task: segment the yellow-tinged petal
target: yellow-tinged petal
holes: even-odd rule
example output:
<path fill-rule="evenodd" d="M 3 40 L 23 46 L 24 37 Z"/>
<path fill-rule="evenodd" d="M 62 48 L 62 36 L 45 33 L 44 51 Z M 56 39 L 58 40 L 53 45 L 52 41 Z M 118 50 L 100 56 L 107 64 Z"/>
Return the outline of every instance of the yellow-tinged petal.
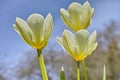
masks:
<path fill-rule="evenodd" d="M 80 61 L 87 57 L 89 55 L 87 55 L 83 53 L 84 54 L 78 54 L 75 58 L 76 61 Z"/>
<path fill-rule="evenodd" d="M 32 34 L 31 36 L 32 32 L 32 31 L 29 27 L 29 26 L 23 19 L 16 17 L 16 24 L 13 25 L 14 28 L 17 33 L 19 33 L 23 40 L 27 43 L 32 45 L 34 43 L 32 42 L 31 41 Z"/>
<path fill-rule="evenodd" d="M 43 29 L 44 35 L 44 39 L 45 37 L 47 41 L 48 40 L 50 36 L 52 30 L 53 24 L 53 19 L 51 14 L 49 13 L 45 19 L 44 23 L 43 27 L 44 25 Z"/>
<path fill-rule="evenodd" d="M 88 1 L 87 1 L 83 4 L 84 8 L 85 6 L 91 9 L 91 7 Z"/>
<path fill-rule="evenodd" d="M 90 55 L 91 55 L 93 51 L 97 48 L 98 44 L 97 42 L 93 45 L 95 46 L 90 46 L 92 47 L 88 49 L 87 54 Z"/>
<path fill-rule="evenodd" d="M 97 34 L 95 30 L 90 36 L 89 39 L 88 47 L 91 48 L 93 48 L 95 43 L 96 43 Z"/>
<path fill-rule="evenodd" d="M 73 25 L 71 23 L 69 16 L 69 14 L 65 9 L 61 8 L 60 10 L 60 14 L 62 19 L 67 26 L 70 26 L 70 28 L 74 29 Z"/>
<path fill-rule="evenodd" d="M 82 8 L 81 4 L 80 4 L 76 2 L 75 2 L 73 3 L 69 6 L 68 11 L 70 15 L 69 17 L 71 22 L 74 27 L 73 29 L 76 31 L 77 28 L 77 30 L 80 29 L 81 25 L 80 21 L 81 23 L 81 19 L 80 16 L 82 12 Z"/>
<path fill-rule="evenodd" d="M 78 53 L 83 53 L 87 50 L 88 44 L 89 32 L 86 30 L 81 30 L 77 31 L 75 35 L 76 35 L 76 41 L 78 46 L 78 50 L 81 51 Z"/>
<path fill-rule="evenodd" d="M 91 16 L 92 12 L 90 5 L 88 1 L 86 1 L 83 6 L 83 12 L 81 18 L 82 16 L 82 20 L 83 22 L 82 27 L 86 29 L 90 24 L 91 19 L 92 15 Z"/>
<path fill-rule="evenodd" d="M 97 41 L 94 45 L 94 46 L 92 50 L 95 50 L 97 48 L 98 44 Z"/>
<path fill-rule="evenodd" d="M 61 37 L 56 37 L 57 42 L 62 46 L 62 48 L 66 51 L 67 51 L 69 55 L 71 55 L 71 56 L 75 56 L 72 54 L 72 51 L 70 50 L 70 47 L 67 46 L 68 45 L 68 43 L 64 43 L 64 46 L 63 46 L 63 42 L 64 40 L 63 41 Z M 69 54 L 70 52 L 71 54 Z M 72 54 L 72 55 L 71 55 Z"/>
<path fill-rule="evenodd" d="M 94 14 L 94 8 L 92 8 L 91 13 L 92 18 Z"/>
<path fill-rule="evenodd" d="M 56 37 L 57 42 L 61 45 L 64 44 L 62 42 L 62 38 L 60 37 Z"/>
<path fill-rule="evenodd" d="M 44 33 L 43 35 L 43 29 L 44 19 L 42 15 L 34 13 L 35 14 L 30 15 L 27 20 L 27 22 L 32 30 L 33 34 L 32 35 L 32 41 L 36 43 L 36 45 L 40 45 L 40 42 L 44 40 L 44 35 L 43 37 Z"/>
<path fill-rule="evenodd" d="M 14 30 L 20 35 L 21 35 L 18 28 L 17 28 L 16 24 L 13 24 Z"/>
<path fill-rule="evenodd" d="M 93 50 L 94 51 L 95 50 L 98 44 L 96 41 L 97 35 L 96 31 L 95 31 L 90 35 L 89 40 L 88 46 L 89 50 L 88 48 L 88 53 L 91 54 Z"/>
<path fill-rule="evenodd" d="M 75 39 L 74 41 L 75 37 L 74 34 L 71 32 L 67 30 L 64 30 L 62 37 L 62 39 L 63 45 L 65 49 L 69 54 L 69 55 L 74 56 L 75 56 L 74 52 L 75 48 Z M 71 39 L 71 37 L 72 37 L 72 38 Z"/>
<path fill-rule="evenodd" d="M 47 44 L 49 42 L 47 40 L 43 40 L 45 41 L 42 41 L 39 47 L 42 51 L 43 47 L 44 49 Z"/>

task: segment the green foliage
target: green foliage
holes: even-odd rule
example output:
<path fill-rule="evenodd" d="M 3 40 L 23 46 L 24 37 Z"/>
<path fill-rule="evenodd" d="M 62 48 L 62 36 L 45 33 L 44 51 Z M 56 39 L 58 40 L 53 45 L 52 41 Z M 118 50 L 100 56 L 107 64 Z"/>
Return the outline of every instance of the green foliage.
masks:
<path fill-rule="evenodd" d="M 61 69 L 60 76 L 59 80 L 67 80 L 65 78 L 65 74 L 63 66 Z"/>
<path fill-rule="evenodd" d="M 103 80 L 106 80 L 106 68 L 104 64 L 103 73 Z"/>

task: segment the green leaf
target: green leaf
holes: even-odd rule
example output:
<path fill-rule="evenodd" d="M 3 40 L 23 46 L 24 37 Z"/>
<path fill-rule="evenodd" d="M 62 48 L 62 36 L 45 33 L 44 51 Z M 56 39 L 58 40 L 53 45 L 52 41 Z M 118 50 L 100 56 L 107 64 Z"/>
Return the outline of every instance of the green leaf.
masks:
<path fill-rule="evenodd" d="M 60 76 L 59 80 L 65 80 L 65 76 L 64 69 L 63 66 L 61 69 Z"/>
<path fill-rule="evenodd" d="M 106 80 L 106 68 L 104 64 L 103 75 L 103 80 Z"/>

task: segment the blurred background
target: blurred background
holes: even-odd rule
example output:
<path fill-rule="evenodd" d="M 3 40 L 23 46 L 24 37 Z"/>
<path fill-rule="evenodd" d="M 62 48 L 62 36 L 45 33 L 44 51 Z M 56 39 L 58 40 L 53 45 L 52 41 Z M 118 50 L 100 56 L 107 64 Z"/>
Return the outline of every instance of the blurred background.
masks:
<path fill-rule="evenodd" d="M 66 10 L 68 6 L 73 2 L 79 2 L 83 4 L 86 0 L 0 0 L 0 80 L 41 80 L 41 79 L 37 57 L 37 52 L 33 49 L 27 44 L 23 42 L 19 35 L 13 30 L 13 26 L 12 26 L 15 22 L 16 17 L 19 17 L 24 19 L 24 20 L 28 19 L 26 18 L 33 13 L 39 13 L 43 15 L 44 17 L 49 13 L 53 14 L 54 23 L 54 27 L 52 32 L 51 37 L 47 46 L 44 50 L 43 52 L 45 59 L 46 67 L 48 72 L 49 78 L 49 80 L 58 80 L 61 66 L 64 66 L 67 78 L 67 80 L 76 80 L 76 64 L 74 60 L 68 55 L 62 49 L 57 43 L 56 40 L 56 36 L 61 36 L 64 29 L 69 29 L 69 28 L 65 26 L 60 17 L 60 13 L 59 12 L 60 8 L 65 8 Z M 86 63 L 89 80 L 102 80 L 103 65 L 105 64 L 106 65 L 107 73 L 107 80 L 120 80 L 120 0 L 88 0 L 91 4 L 91 6 L 95 8 L 95 13 L 92 20 L 92 23 L 88 29 L 90 33 L 96 30 L 98 34 L 97 42 L 98 40 L 98 46 L 94 53 L 85 59 Z M 82 75 L 81 80 L 84 80 L 83 75 Z M 82 70 L 81 73 L 82 74 Z"/>

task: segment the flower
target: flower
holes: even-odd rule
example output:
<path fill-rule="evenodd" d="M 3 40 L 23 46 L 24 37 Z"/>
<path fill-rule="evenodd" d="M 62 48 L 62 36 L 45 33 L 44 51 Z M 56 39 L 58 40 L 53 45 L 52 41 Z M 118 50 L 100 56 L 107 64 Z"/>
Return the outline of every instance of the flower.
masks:
<path fill-rule="evenodd" d="M 57 37 L 57 41 L 69 55 L 73 57 L 76 61 L 80 61 L 87 57 L 89 55 L 96 49 L 97 45 L 96 39 L 97 35 L 95 30 L 89 37 L 89 32 L 86 30 L 80 29 L 82 30 L 79 30 L 74 34 L 71 32 L 67 30 L 64 30 L 63 35 L 62 33 L 62 37 Z"/>
<path fill-rule="evenodd" d="M 63 21 L 66 25 L 72 29 L 72 30 L 77 31 L 81 29 L 85 29 L 90 25 L 92 16 L 93 16 L 94 10 L 94 8 L 91 8 L 91 7 L 88 1 L 87 1 L 82 5 L 77 2 L 74 2 L 71 4 L 70 5 L 67 10 L 66 10 L 62 8 L 60 10 L 60 14 Z"/>
<path fill-rule="evenodd" d="M 44 17 L 42 15 L 34 13 L 35 14 L 30 15 L 27 20 L 28 21 L 24 21 L 23 19 L 17 17 L 16 19 L 16 23 L 14 24 L 13 25 L 16 32 L 20 35 L 23 40 L 31 46 L 36 49 L 40 49 L 41 50 L 47 45 L 48 41 L 48 40 L 50 36 L 51 30 L 52 32 L 53 22 L 52 15 L 49 13 L 44 20 Z"/>

